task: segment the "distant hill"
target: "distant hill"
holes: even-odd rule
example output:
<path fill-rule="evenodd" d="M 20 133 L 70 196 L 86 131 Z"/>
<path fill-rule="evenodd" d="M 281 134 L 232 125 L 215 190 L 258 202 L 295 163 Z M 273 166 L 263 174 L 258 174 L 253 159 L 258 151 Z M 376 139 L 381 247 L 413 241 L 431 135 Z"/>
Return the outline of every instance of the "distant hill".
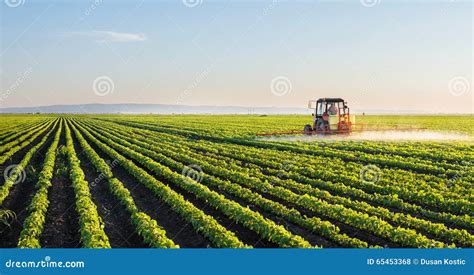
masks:
<path fill-rule="evenodd" d="M 53 113 L 57 114 L 61 113 L 78 114 L 265 114 L 269 115 L 282 114 L 302 114 L 307 115 L 311 114 L 311 110 L 306 108 L 286 107 L 252 107 L 230 106 L 194 106 L 178 105 L 156 104 L 83 104 L 81 105 L 58 105 L 31 107 L 22 107 L 0 108 L 0 113 L 12 113 L 16 114 L 23 113 Z M 364 113 L 369 114 L 438 114 L 434 112 L 429 113 L 405 110 L 386 110 L 378 109 L 368 110 L 350 109 L 353 114 L 360 114 Z"/>
<path fill-rule="evenodd" d="M 85 104 L 83 105 L 57 105 L 33 107 L 0 108 L 0 113 L 60 113 L 83 114 L 309 114 L 310 110 L 303 108 L 260 107 L 217 106 L 193 106 L 175 105 L 153 104 Z"/>

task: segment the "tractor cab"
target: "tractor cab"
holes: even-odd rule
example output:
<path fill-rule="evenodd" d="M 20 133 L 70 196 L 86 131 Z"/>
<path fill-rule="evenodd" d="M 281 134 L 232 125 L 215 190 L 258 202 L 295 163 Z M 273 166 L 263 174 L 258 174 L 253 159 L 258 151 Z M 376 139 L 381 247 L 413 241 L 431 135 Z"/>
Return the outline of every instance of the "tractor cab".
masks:
<path fill-rule="evenodd" d="M 350 115 L 350 110 L 345 101 L 340 98 L 321 98 L 317 100 L 312 100 L 308 102 L 308 108 L 314 110 L 312 115 L 313 119 L 313 125 L 308 124 L 304 126 L 304 134 L 333 134 L 350 133 L 352 129 L 352 126 L 355 122 L 355 117 Z"/>

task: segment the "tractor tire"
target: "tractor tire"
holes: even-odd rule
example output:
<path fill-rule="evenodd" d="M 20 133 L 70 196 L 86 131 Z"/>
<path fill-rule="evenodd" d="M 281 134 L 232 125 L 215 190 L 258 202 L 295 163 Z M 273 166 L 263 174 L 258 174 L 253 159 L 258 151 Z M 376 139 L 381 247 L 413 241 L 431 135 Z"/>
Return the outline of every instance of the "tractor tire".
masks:
<path fill-rule="evenodd" d="M 307 135 L 311 135 L 313 131 L 312 127 L 308 124 L 304 126 L 304 134 Z"/>

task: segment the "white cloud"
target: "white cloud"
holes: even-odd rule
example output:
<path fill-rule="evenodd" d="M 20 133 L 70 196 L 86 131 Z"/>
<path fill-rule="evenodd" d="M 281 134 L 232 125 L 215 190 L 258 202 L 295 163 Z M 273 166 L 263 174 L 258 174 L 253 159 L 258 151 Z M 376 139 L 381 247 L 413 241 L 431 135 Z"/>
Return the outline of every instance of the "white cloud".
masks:
<path fill-rule="evenodd" d="M 95 31 L 83 32 L 69 32 L 61 35 L 67 37 L 82 37 L 91 38 L 95 40 L 93 41 L 100 42 L 139 42 L 144 41 L 147 39 L 145 35 L 140 33 L 126 33 L 107 31 L 103 31 L 93 30 Z"/>

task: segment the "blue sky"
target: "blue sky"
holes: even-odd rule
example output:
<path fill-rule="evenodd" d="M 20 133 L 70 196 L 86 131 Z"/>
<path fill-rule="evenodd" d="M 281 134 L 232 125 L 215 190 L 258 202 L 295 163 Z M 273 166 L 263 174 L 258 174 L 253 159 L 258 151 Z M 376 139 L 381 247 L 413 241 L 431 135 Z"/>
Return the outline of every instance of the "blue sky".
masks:
<path fill-rule="evenodd" d="M 374 109 L 433 112 L 454 112 L 473 113 L 472 81 L 473 77 L 472 64 L 472 1 L 393 1 L 387 0 L 321 1 L 221 1 L 199 0 L 169 1 L 59 1 L 4 0 L 1 9 L 1 107 L 96 103 L 152 103 L 175 104 L 304 107 L 309 99 L 321 97 L 345 97 L 354 109 Z"/>

